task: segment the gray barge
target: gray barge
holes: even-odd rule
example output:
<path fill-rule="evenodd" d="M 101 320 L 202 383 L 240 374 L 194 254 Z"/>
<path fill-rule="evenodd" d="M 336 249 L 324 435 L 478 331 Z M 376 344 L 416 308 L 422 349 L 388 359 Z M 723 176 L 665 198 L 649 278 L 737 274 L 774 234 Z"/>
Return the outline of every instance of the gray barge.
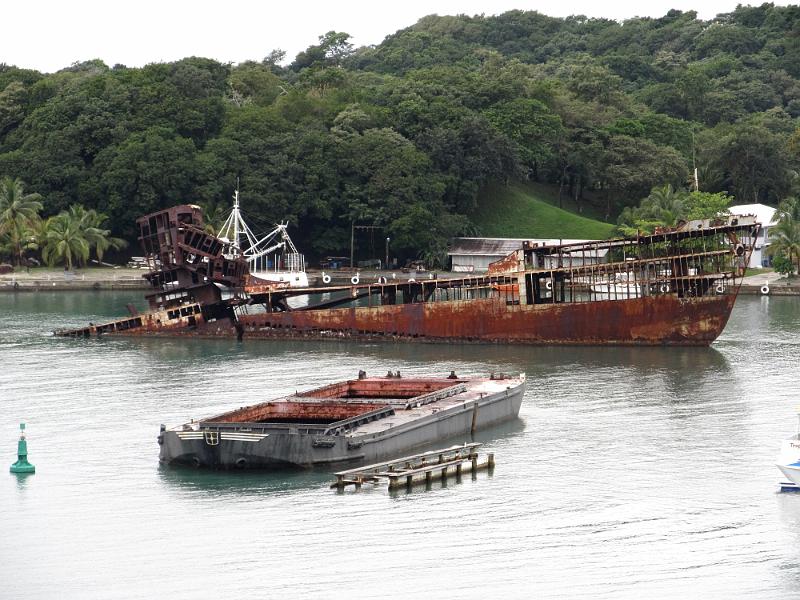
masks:
<path fill-rule="evenodd" d="M 231 411 L 205 420 L 189 423 L 170 429 L 162 425 L 159 439 L 161 464 L 228 469 L 333 466 L 366 461 L 372 462 L 401 455 L 411 449 L 473 432 L 483 427 L 518 417 L 523 396 L 525 376 L 492 375 L 486 378 L 461 378 L 454 376 L 435 378 L 403 378 L 399 373 L 382 377 L 368 377 L 361 371 L 358 379 L 345 381 Z"/>

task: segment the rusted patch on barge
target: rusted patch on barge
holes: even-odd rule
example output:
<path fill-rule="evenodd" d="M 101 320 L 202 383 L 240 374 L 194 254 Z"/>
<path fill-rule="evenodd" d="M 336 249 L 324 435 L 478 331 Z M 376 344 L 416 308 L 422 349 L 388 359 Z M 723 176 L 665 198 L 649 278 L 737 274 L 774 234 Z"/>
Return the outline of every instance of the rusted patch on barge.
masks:
<path fill-rule="evenodd" d="M 524 243 L 519 250 L 491 266 L 487 275 L 446 279 L 376 281 L 354 285 L 299 288 L 251 283 L 245 262 L 235 247 L 204 232 L 199 208 L 187 204 L 140 218 L 140 241 L 152 271 L 146 276 L 156 290 L 148 298 L 151 310 L 147 314 L 55 333 L 60 336 L 125 335 L 174 335 L 249 338 L 346 339 L 596 345 L 709 345 L 722 333 L 732 309 L 748 259 L 761 226 L 751 216 L 689 222 L 676 229 L 634 238 L 551 246 Z M 304 295 L 308 304 L 292 309 L 291 298 Z M 230 296 L 223 299 L 221 288 L 230 289 Z"/>

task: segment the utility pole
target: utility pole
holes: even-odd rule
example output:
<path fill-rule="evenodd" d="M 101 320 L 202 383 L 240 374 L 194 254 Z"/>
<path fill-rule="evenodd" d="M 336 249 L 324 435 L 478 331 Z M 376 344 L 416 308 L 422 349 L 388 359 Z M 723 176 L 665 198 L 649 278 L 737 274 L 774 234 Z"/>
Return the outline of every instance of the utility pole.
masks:
<path fill-rule="evenodd" d="M 374 225 L 362 225 L 356 226 L 352 220 L 351 223 L 351 238 L 350 261 L 350 268 L 354 267 L 354 232 L 356 229 L 363 230 L 368 230 L 383 229 L 383 227 Z M 387 245 L 388 243 L 388 237 L 387 239 Z"/>

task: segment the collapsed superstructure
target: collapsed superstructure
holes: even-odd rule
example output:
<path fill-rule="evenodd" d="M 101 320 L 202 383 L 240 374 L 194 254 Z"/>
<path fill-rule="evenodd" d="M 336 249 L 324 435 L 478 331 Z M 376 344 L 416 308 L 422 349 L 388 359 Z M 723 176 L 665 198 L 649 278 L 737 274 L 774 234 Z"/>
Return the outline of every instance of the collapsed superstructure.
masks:
<path fill-rule="evenodd" d="M 538 245 L 530 241 L 501 261 L 492 264 L 485 275 L 453 278 L 401 279 L 381 277 L 364 283 L 355 276 L 349 285 L 322 284 L 296 288 L 284 282 L 269 283 L 251 278 L 246 259 L 232 250 L 230 242 L 206 233 L 199 207 L 184 204 L 139 219 L 140 241 L 151 271 L 146 277 L 157 291 L 148 296 L 150 309 L 146 314 L 55 334 L 74 337 L 107 334 L 147 335 L 158 334 L 260 338 L 366 339 L 552 344 L 581 344 L 708 345 L 721 333 L 729 317 L 760 227 L 754 217 L 731 216 L 686 222 L 676 228 L 628 238 L 557 245 Z M 290 299 L 303 295 L 305 303 L 293 309 Z"/>

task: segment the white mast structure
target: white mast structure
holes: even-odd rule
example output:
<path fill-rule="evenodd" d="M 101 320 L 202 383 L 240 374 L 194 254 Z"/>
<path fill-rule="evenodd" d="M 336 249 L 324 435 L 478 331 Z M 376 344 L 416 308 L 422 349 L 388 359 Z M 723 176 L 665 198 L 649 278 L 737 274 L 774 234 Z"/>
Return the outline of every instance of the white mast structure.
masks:
<path fill-rule="evenodd" d="M 237 188 L 233 197 L 234 201 L 232 210 L 219 231 L 218 237 L 229 244 L 231 259 L 242 255 L 248 262 L 250 274 L 254 277 L 269 283 L 288 283 L 290 287 L 308 287 L 308 280 L 305 270 L 304 257 L 296 248 L 287 232 L 287 223 L 281 223 L 259 240 L 242 218 L 240 209 L 239 192 Z M 282 254 L 284 261 L 283 269 L 279 268 L 279 259 Z M 242 248 L 245 241 L 247 248 Z"/>

